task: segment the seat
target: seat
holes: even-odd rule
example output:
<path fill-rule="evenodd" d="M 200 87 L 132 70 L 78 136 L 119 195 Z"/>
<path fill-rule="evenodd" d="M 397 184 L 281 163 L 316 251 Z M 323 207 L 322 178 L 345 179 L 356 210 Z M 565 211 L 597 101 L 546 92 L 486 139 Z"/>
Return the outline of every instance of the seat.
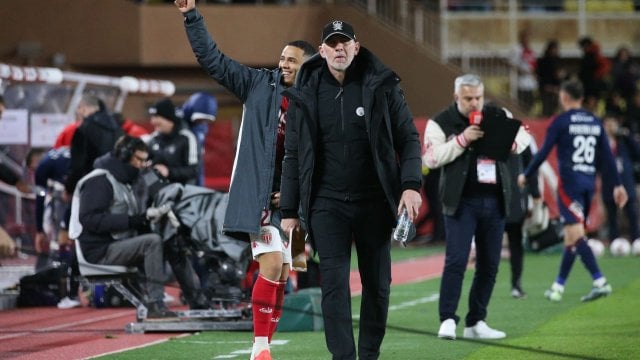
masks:
<path fill-rule="evenodd" d="M 110 285 L 136 307 L 136 317 L 138 321 L 143 321 L 146 319 L 148 310 L 142 300 L 143 296 L 141 292 L 135 284 L 138 271 L 136 267 L 131 267 L 116 265 L 110 265 L 94 264 L 87 261 L 84 256 L 80 245 L 80 241 L 76 239 L 75 244 L 76 254 L 80 275 L 91 285 L 101 284 Z"/>
<path fill-rule="evenodd" d="M 85 277 L 108 277 L 122 275 L 130 275 L 137 272 L 137 268 L 117 265 L 106 265 L 89 263 L 84 257 L 82 251 L 79 240 L 75 240 L 76 253 L 80 274 Z"/>

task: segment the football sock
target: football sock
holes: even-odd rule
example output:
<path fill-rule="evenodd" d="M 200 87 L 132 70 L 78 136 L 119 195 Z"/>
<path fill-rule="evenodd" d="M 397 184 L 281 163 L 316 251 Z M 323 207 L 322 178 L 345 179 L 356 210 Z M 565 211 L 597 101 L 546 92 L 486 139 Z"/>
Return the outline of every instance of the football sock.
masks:
<path fill-rule="evenodd" d="M 580 257 L 582 262 L 590 273 L 593 280 L 598 279 L 602 277 L 602 275 L 599 268 L 595 257 L 591 249 L 588 245 L 586 238 L 583 238 L 577 241 L 575 246 L 576 250 Z"/>
<path fill-rule="evenodd" d="M 558 275 L 556 279 L 556 283 L 560 285 L 564 285 L 573 265 L 576 256 L 575 249 L 571 246 L 566 246 L 564 249 L 560 266 L 560 270 Z"/>
<path fill-rule="evenodd" d="M 268 340 L 270 344 L 274 333 L 276 332 L 277 326 L 281 316 L 282 312 L 282 305 L 283 307 L 285 289 L 286 285 L 286 281 L 279 281 L 276 292 L 276 298 L 274 310 L 273 315 L 271 320 L 269 336 Z"/>
<path fill-rule="evenodd" d="M 278 286 L 278 282 L 269 280 L 265 278 L 260 274 L 255 282 L 252 293 L 252 307 L 254 331 L 254 336 L 257 342 L 258 337 L 263 337 L 268 340 L 270 332 L 271 320 L 273 315 L 276 299 L 276 294 Z"/>

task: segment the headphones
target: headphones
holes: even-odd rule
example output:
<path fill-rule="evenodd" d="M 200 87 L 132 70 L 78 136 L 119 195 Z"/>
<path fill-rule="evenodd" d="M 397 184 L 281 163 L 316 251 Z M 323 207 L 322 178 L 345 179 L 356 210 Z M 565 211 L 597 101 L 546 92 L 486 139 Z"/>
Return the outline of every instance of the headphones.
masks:
<path fill-rule="evenodd" d="M 127 135 L 123 135 L 118 141 L 114 149 L 114 156 L 119 160 L 125 162 L 129 162 L 132 158 L 136 150 L 144 149 L 144 143 L 141 139 Z"/>

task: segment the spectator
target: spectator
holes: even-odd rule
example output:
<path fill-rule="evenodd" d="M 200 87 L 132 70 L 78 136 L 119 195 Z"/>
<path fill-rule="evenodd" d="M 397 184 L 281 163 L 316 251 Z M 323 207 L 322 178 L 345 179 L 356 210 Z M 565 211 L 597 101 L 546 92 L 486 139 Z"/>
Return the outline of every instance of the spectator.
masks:
<path fill-rule="evenodd" d="M 506 162 L 493 160 L 477 153 L 473 143 L 484 136 L 484 132 L 475 124 L 469 125 L 469 114 L 474 111 L 484 111 L 496 114 L 497 119 L 506 119 L 508 115 L 505 110 L 490 105 L 484 106 L 484 86 L 478 75 L 466 74 L 455 79 L 454 90 L 455 103 L 427 122 L 424 139 L 426 150 L 422 161 L 428 168 L 441 168 L 440 195 L 444 217 L 446 244 L 446 257 L 440 289 L 439 318 L 441 322 L 438 337 L 448 339 L 456 339 L 456 326 L 460 319 L 456 314 L 462 288 L 464 274 L 468 261 L 472 240 L 475 236 L 476 252 L 476 270 L 469 297 L 469 311 L 466 316 L 463 336 L 467 338 L 498 339 L 506 337 L 505 332 L 490 328 L 486 323 L 487 309 L 492 293 L 499 264 L 506 216 L 510 213 L 509 205 L 513 196 L 510 184 L 511 179 L 509 166 Z M 520 154 L 532 139 L 521 126 L 514 142 L 514 149 Z"/>
<path fill-rule="evenodd" d="M 539 92 L 542 103 L 542 116 L 549 117 L 555 114 L 558 109 L 558 94 L 560 83 L 566 75 L 565 71 L 562 67 L 559 55 L 559 46 L 557 40 L 550 40 L 547 43 L 543 56 L 537 60 L 536 73 L 538 77 Z"/>
<path fill-rule="evenodd" d="M 167 98 L 161 100 L 148 110 L 151 115 L 151 123 L 155 130 L 151 137 L 147 142 L 150 150 L 151 158 L 154 169 L 171 182 L 175 182 L 185 184 L 195 184 L 197 179 L 198 165 L 200 158 L 198 148 L 197 141 L 193 133 L 184 127 L 182 121 L 176 114 L 176 110 L 173 102 Z"/>
<path fill-rule="evenodd" d="M 65 187 L 68 194 L 72 194 L 76 184 L 80 178 L 89 173 L 93 168 L 93 164 L 96 159 L 112 150 L 115 143 L 122 133 L 122 130 L 116 122 L 107 112 L 104 103 L 99 99 L 92 95 L 84 95 L 79 103 L 77 111 L 78 117 L 83 119 L 74 134 L 70 148 L 71 156 L 71 162 L 70 171 L 66 181 Z"/>
<path fill-rule="evenodd" d="M 124 133 L 132 136 L 140 138 L 150 133 L 149 131 L 143 127 L 135 123 L 131 120 L 124 117 L 122 113 L 114 113 L 110 115 L 114 118 L 114 119 L 119 125 L 122 129 Z"/>
<path fill-rule="evenodd" d="M 205 182 L 204 156 L 205 146 L 205 141 L 209 128 L 209 123 L 216 120 L 218 105 L 215 97 L 204 92 L 196 92 L 186 101 L 182 108 L 183 115 L 188 124 L 190 129 L 196 137 L 198 145 L 203 161 L 200 162 L 198 169 L 197 185 L 204 186 Z"/>
<path fill-rule="evenodd" d="M 536 56 L 530 45 L 530 30 L 524 29 L 518 33 L 518 44 L 512 51 L 510 59 L 511 66 L 517 71 L 517 96 L 520 106 L 526 114 L 530 112 L 535 100 L 535 91 L 538 86 L 536 75 Z"/>
<path fill-rule="evenodd" d="M 76 118 L 73 122 L 66 125 L 56 138 L 53 148 L 70 147 L 72 142 L 73 137 L 77 128 L 81 125 L 83 120 L 83 116 L 79 112 L 80 106 L 76 111 Z"/>
<path fill-rule="evenodd" d="M 640 144 L 630 136 L 629 130 L 620 126 L 620 120 L 618 114 L 606 114 L 603 119 L 603 123 L 616 163 L 623 185 L 628 195 L 629 200 L 623 209 L 627 219 L 627 223 L 629 227 L 629 234 L 632 240 L 640 237 L 637 199 L 633 164 L 640 162 Z M 615 200 L 612 196 L 615 184 L 612 176 L 602 176 L 602 186 L 601 195 L 607 212 L 609 240 L 613 240 L 619 237 L 620 233 L 618 225 L 618 215 Z"/>
<path fill-rule="evenodd" d="M 344 21 L 336 20 L 325 25 L 322 32 L 320 54 L 308 60 L 301 68 L 295 86 L 284 94 L 291 100 L 288 115 L 281 191 L 282 227 L 286 234 L 300 226 L 300 218 L 305 219 L 313 248 L 318 251 L 322 285 L 322 306 L 326 344 L 334 359 L 356 359 L 349 287 L 349 274 L 352 244 L 355 243 L 363 289 L 362 293 L 357 356 L 361 359 L 375 359 L 379 357 L 387 320 L 391 277 L 390 240 L 396 217 L 405 209 L 411 222 L 416 218 L 421 202 L 419 191 L 421 185 L 420 142 L 410 111 L 400 88 L 398 76 L 358 42 L 352 26 Z"/>
<path fill-rule="evenodd" d="M 630 102 L 628 103 L 626 109 L 623 123 L 625 127 L 629 128 L 633 134 L 640 134 L 640 90 L 638 90 L 632 97 Z"/>
<path fill-rule="evenodd" d="M 271 359 L 269 345 L 281 315 L 285 289 L 291 265 L 291 248 L 288 244 L 287 237 L 279 228 L 280 210 L 280 179 L 286 115 L 288 106 L 288 99 L 282 96 L 282 90 L 293 85 L 299 66 L 316 51 L 311 45 L 303 41 L 294 41 L 287 44 L 281 52 L 278 69 L 270 70 L 250 68 L 229 58 L 222 53 L 208 32 L 203 19 L 195 7 L 195 3 L 191 0 L 176 4 L 184 15 L 186 31 L 192 48 L 202 67 L 207 70 L 210 76 L 237 96 L 244 104 L 243 120 L 234 169 L 223 227 L 226 234 L 251 241 L 252 257 L 259 263 L 259 272 L 252 291 L 252 302 L 254 337 L 251 359 Z"/>
<path fill-rule="evenodd" d="M 81 304 L 78 298 L 79 283 L 78 281 L 79 273 L 77 260 L 75 255 L 74 240 L 69 239 L 67 221 L 64 214 L 69 205 L 63 196 L 64 190 L 64 185 L 69 169 L 71 156 L 69 147 L 61 147 L 47 152 L 37 165 L 35 173 L 36 197 L 36 211 L 35 218 L 36 222 L 35 249 L 38 254 L 45 254 L 50 256 L 50 242 L 55 241 L 58 245 L 57 257 L 63 266 L 62 272 L 65 276 L 61 277 L 62 291 L 62 298 L 57 306 L 62 309 L 66 309 L 80 306 Z"/>
<path fill-rule="evenodd" d="M 163 242 L 158 234 L 148 232 L 148 220 L 144 211 L 131 190 L 131 184 L 135 181 L 148 158 L 147 145 L 140 139 L 126 135 L 118 140 L 112 153 L 107 154 L 96 162 L 96 169 L 82 178 L 77 184 L 73 197 L 69 237 L 79 240 L 84 258 L 91 263 L 107 265 L 141 266 L 145 275 L 148 318 L 165 318 L 176 317 L 175 313 L 167 309 L 163 301 L 164 289 Z"/>
<path fill-rule="evenodd" d="M 561 184 L 558 190 L 558 205 L 560 214 L 564 224 L 564 250 L 558 275 L 550 289 L 545 292 L 545 296 L 551 301 L 561 301 L 565 284 L 577 254 L 593 278 L 593 286 L 590 292 L 581 298 L 582 301 L 591 301 L 610 294 L 612 289 L 598 266 L 597 261 L 587 242 L 584 226 L 586 222 L 595 188 L 596 169 L 610 177 L 613 184 L 613 199 L 620 208 L 627 202 L 627 194 L 621 182 L 606 134 L 599 120 L 590 112 L 581 108 L 584 92 L 582 85 L 577 79 L 562 82 L 560 92 L 560 103 L 564 112 L 555 118 L 547 130 L 543 146 L 517 181 L 522 187 L 548 155 L 553 147 L 557 145 L 558 166 Z"/>
<path fill-rule="evenodd" d="M 620 47 L 617 51 L 612 64 L 611 74 L 613 85 L 613 90 L 622 96 L 626 103 L 630 103 L 638 88 L 637 84 L 640 79 L 640 65 L 632 60 L 630 50 L 626 47 Z"/>
<path fill-rule="evenodd" d="M 15 256 L 16 252 L 16 244 L 14 240 L 10 236 L 1 226 L 0 228 L 0 259 L 5 258 L 11 257 Z"/>
<path fill-rule="evenodd" d="M 584 87 L 584 104 L 586 109 L 593 112 L 597 110 L 598 101 L 602 99 L 604 92 L 608 89 L 607 78 L 610 71 L 611 65 L 610 61 L 601 54 L 600 46 L 589 37 L 582 37 L 578 43 L 583 53 L 580 63 L 579 70 L 579 78 Z"/>

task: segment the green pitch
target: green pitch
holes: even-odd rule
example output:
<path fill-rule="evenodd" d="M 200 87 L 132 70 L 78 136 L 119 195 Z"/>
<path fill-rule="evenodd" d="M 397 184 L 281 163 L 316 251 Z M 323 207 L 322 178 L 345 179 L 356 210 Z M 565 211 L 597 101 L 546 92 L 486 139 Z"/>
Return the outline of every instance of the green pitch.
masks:
<path fill-rule="evenodd" d="M 589 303 L 581 303 L 579 298 L 590 290 L 591 280 L 580 261 L 576 260 L 561 303 L 551 303 L 543 297 L 544 290 L 548 288 L 556 275 L 560 259 L 560 254 L 526 255 L 523 286 L 528 295 L 526 299 L 516 300 L 510 297 L 509 266 L 507 260 L 502 263 L 489 309 L 488 324 L 507 333 L 507 339 L 494 341 L 468 341 L 461 338 L 464 323 L 458 325 L 458 341 L 439 340 L 436 336 L 439 325 L 437 309 L 440 279 L 418 283 L 393 286 L 387 332 L 381 351 L 381 359 L 398 360 L 411 359 L 640 359 L 640 257 L 616 258 L 606 256 L 599 259 L 600 266 L 614 288 L 612 296 Z M 202 333 L 173 339 L 165 343 L 102 357 L 108 359 L 249 359 L 252 340 L 251 332 L 221 332 Z M 271 355 L 276 359 L 331 359 L 326 349 L 322 332 L 290 332 L 276 334 Z M 473 271 L 467 271 L 458 313 L 463 319 L 466 313 L 468 289 L 472 279 Z M 406 258 L 410 249 L 394 249 L 394 258 Z M 360 297 L 353 299 L 353 315 L 358 316 Z M 414 250 L 422 256 L 434 251 Z M 354 321 L 357 337 L 357 316 Z"/>

